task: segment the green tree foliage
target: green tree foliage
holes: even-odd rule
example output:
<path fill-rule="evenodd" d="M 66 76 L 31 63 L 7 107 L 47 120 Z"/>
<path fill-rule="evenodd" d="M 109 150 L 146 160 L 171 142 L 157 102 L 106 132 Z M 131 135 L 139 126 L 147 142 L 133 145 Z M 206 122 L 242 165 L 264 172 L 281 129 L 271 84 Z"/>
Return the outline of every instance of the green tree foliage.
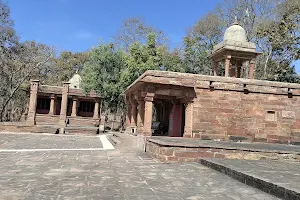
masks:
<path fill-rule="evenodd" d="M 162 55 L 162 65 L 160 68 L 161 70 L 179 72 L 185 72 L 185 67 L 183 61 L 181 57 L 181 54 L 179 50 L 177 49 L 175 49 L 171 52 L 170 52 L 165 48 L 159 48 L 159 51 L 161 51 L 160 55 Z"/>
<path fill-rule="evenodd" d="M 122 108 L 122 103 L 123 101 L 120 95 L 124 88 L 120 81 L 120 76 L 122 71 L 125 67 L 125 56 L 123 52 L 115 49 L 113 44 L 101 44 L 91 50 L 88 54 L 88 61 L 84 65 L 82 73 L 83 86 L 86 92 L 91 92 L 89 91 L 94 90 L 102 96 L 103 100 L 103 109 L 105 110 L 109 109 L 112 111 L 117 111 L 118 108 Z"/>
<path fill-rule="evenodd" d="M 126 69 L 122 72 L 121 77 L 121 81 L 124 86 L 128 86 L 143 73 L 148 70 L 159 70 L 161 66 L 162 68 L 163 63 L 162 54 L 162 50 L 161 48 L 156 46 L 156 37 L 155 33 L 150 33 L 148 36 L 147 43 L 145 44 L 141 44 L 137 42 L 134 43 L 130 46 L 126 61 Z"/>
<path fill-rule="evenodd" d="M 212 64 L 210 56 L 214 45 L 221 41 L 222 37 L 223 22 L 216 14 L 210 13 L 209 14 L 200 19 L 189 32 L 187 36 L 184 39 L 184 62 L 186 70 L 189 73 L 210 75 L 212 71 Z"/>
<path fill-rule="evenodd" d="M 76 71 L 80 72 L 82 69 L 85 63 L 88 59 L 88 53 L 86 52 L 73 53 L 69 51 L 62 51 L 58 57 L 56 58 L 52 58 L 49 66 L 48 66 L 43 69 L 43 73 L 39 73 L 44 76 L 39 79 L 43 79 L 45 84 L 56 85 L 61 85 L 62 80 L 63 81 L 68 81 L 76 72 Z"/>
<path fill-rule="evenodd" d="M 169 41 L 168 37 L 160 30 L 144 23 L 142 19 L 138 18 L 129 18 L 125 20 L 124 21 L 120 28 L 116 37 L 116 42 L 115 40 L 116 46 L 123 48 L 126 51 L 128 51 L 131 45 L 136 42 L 141 43 L 146 43 L 147 41 L 148 35 L 151 33 L 155 33 L 157 37 L 157 41 L 158 45 L 163 46 L 167 46 Z"/>

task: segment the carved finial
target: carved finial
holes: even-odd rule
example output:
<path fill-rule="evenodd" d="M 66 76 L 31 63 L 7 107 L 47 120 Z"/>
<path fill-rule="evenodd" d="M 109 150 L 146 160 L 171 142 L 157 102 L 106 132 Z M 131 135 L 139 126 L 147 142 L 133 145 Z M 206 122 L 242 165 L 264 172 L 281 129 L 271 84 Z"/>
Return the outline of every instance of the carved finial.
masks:
<path fill-rule="evenodd" d="M 235 20 L 233 24 L 234 25 L 238 25 L 237 15 L 236 17 L 235 15 Z"/>
<path fill-rule="evenodd" d="M 76 70 L 76 74 L 78 74 L 79 66 L 77 66 Z"/>

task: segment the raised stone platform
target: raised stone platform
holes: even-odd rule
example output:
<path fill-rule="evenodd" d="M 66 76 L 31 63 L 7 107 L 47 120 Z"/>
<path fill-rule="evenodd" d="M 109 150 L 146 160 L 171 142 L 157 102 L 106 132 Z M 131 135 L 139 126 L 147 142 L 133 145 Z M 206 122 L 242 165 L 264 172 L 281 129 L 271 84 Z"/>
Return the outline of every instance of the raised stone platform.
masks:
<path fill-rule="evenodd" d="M 300 161 L 300 146 L 294 145 L 273 144 L 261 143 L 228 142 L 222 141 L 202 140 L 194 138 L 182 138 L 160 137 L 152 137 L 146 139 L 146 145 L 145 150 L 152 156 L 162 161 L 167 162 L 193 162 L 197 161 L 201 158 L 221 158 L 234 159 L 257 160 L 285 160 Z"/>
<path fill-rule="evenodd" d="M 3 122 L 1 123 L 0 124 L 0 132 L 14 132 L 21 133 L 25 132 L 32 133 L 47 133 L 56 134 L 58 133 L 60 128 L 58 125 L 52 124 L 48 124 L 32 125 L 34 126 L 28 125 L 24 122 Z M 99 129 L 98 127 L 90 126 L 67 126 L 65 129 L 65 134 L 79 134 L 92 135 L 99 134 Z"/>
<path fill-rule="evenodd" d="M 265 192 L 276 196 L 283 199 L 300 199 L 300 163 L 298 162 L 267 161 L 267 160 L 262 161 L 244 160 L 230 160 L 224 159 L 206 158 L 200 160 L 200 163 L 206 166 L 216 170 L 250 186 L 257 188 Z"/>

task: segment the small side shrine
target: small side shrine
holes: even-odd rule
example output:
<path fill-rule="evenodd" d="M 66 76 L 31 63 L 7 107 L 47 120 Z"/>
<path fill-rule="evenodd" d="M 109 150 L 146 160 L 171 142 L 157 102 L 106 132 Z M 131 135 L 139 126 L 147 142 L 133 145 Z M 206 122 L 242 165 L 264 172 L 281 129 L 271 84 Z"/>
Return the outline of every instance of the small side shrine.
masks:
<path fill-rule="evenodd" d="M 211 57 L 213 61 L 214 65 L 213 73 L 216 77 L 218 74 L 219 62 L 225 62 L 225 77 L 232 77 L 241 78 L 241 68 L 244 62 L 250 62 L 248 72 L 249 74 L 248 79 L 254 79 L 255 63 L 256 57 L 261 53 L 256 51 L 256 47 L 254 43 L 247 41 L 246 32 L 238 23 L 236 18 L 234 24 L 225 30 L 223 41 L 213 47 L 213 51 Z"/>

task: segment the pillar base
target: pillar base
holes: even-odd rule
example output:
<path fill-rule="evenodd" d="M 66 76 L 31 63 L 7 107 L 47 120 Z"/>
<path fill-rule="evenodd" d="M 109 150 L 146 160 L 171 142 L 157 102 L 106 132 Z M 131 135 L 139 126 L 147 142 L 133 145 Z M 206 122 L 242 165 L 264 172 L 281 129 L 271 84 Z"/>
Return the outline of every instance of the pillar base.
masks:
<path fill-rule="evenodd" d="M 59 130 L 59 134 L 64 134 L 65 132 L 65 128 L 60 128 Z"/>
<path fill-rule="evenodd" d="M 26 121 L 26 125 L 32 126 L 36 125 L 36 121 L 35 120 L 27 119 Z"/>
<path fill-rule="evenodd" d="M 144 131 L 143 134 L 145 137 L 151 137 L 152 136 L 152 132 L 148 132 Z"/>
<path fill-rule="evenodd" d="M 186 138 L 193 138 L 191 134 L 184 134 L 183 137 Z"/>
<path fill-rule="evenodd" d="M 58 123 L 60 127 L 66 127 L 66 120 L 59 120 L 59 123 Z"/>

